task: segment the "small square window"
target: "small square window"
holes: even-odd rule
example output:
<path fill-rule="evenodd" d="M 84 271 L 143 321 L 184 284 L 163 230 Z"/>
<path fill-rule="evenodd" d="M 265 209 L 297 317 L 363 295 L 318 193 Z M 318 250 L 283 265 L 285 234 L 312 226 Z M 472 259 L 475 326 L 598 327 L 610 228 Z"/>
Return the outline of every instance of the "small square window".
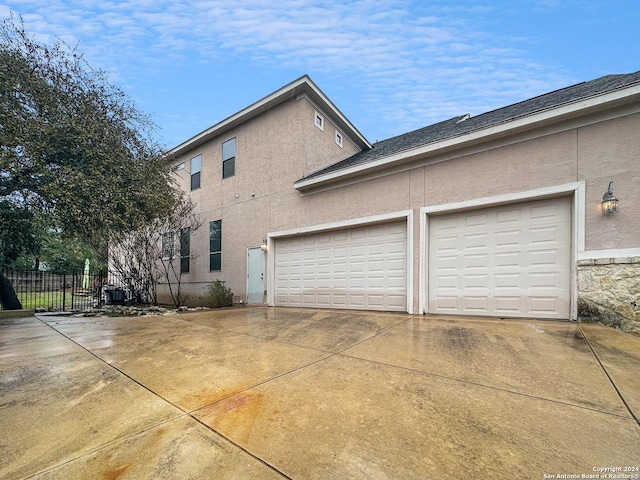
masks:
<path fill-rule="evenodd" d="M 335 135 L 335 141 L 338 146 L 342 147 L 343 145 L 343 137 L 341 133 L 336 130 Z"/>
<path fill-rule="evenodd" d="M 315 118 L 314 122 L 316 127 L 323 131 L 324 129 L 324 117 L 320 114 L 317 112 L 315 112 Z"/>

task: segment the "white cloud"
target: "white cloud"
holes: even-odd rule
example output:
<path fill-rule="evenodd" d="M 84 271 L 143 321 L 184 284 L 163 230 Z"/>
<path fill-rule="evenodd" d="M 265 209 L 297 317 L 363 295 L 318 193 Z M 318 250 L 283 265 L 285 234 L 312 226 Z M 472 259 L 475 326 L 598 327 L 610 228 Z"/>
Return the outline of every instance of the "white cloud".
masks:
<path fill-rule="evenodd" d="M 20 0 L 0 5 L 0 11 L 29 11 L 24 16 L 28 30 L 52 38 L 55 34 L 74 46 L 77 41 L 91 63 L 114 73 L 115 79 L 125 82 L 129 70 L 138 71 L 178 68 L 186 62 L 213 61 L 232 63 L 241 57 L 245 63 L 273 69 L 281 67 L 333 79 L 336 92 L 349 85 L 362 106 L 376 112 L 375 118 L 363 118 L 365 125 L 353 119 L 363 131 L 377 131 L 382 121 L 391 135 L 467 112 L 476 113 L 501 105 L 510 98 L 522 99 L 563 83 L 564 77 L 527 60 L 514 38 L 503 38 L 481 28 L 490 6 L 414 4 L 403 0 L 316 1 L 308 0 L 185 0 L 176 2 L 167 0 L 96 1 L 78 0 Z M 554 2 L 541 1 L 548 9 Z M 248 98 L 246 104 L 258 99 Z"/>

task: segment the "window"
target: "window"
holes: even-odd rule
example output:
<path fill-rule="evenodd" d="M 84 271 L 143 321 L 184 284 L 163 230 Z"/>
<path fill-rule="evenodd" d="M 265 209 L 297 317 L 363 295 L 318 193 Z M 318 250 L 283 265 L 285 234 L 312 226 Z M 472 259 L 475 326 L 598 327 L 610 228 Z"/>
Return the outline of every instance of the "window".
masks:
<path fill-rule="evenodd" d="M 200 188 L 200 184 L 201 168 L 202 162 L 201 155 L 196 155 L 198 156 L 192 158 L 190 163 L 191 183 L 191 190 L 194 190 Z"/>
<path fill-rule="evenodd" d="M 162 234 L 161 241 L 161 254 L 163 259 L 169 259 L 173 257 L 174 251 L 174 237 L 173 232 L 166 232 Z"/>
<path fill-rule="evenodd" d="M 189 273 L 190 259 L 190 228 L 185 228 L 180 230 L 180 273 Z"/>
<path fill-rule="evenodd" d="M 173 167 L 172 171 L 174 172 L 184 170 L 185 168 L 185 162 L 182 162 L 177 165 Z"/>
<path fill-rule="evenodd" d="M 221 271 L 221 220 L 211 221 L 209 226 L 210 240 L 210 271 Z"/>
<path fill-rule="evenodd" d="M 232 138 L 222 144 L 222 159 L 223 167 L 222 169 L 223 173 L 222 178 L 224 179 L 235 175 L 235 170 L 236 143 L 236 139 Z"/>
<path fill-rule="evenodd" d="M 341 133 L 336 130 L 335 133 L 335 141 L 338 146 L 342 147 L 343 145 L 343 138 Z"/>
<path fill-rule="evenodd" d="M 315 118 L 314 122 L 316 127 L 323 131 L 324 129 L 324 117 L 320 114 L 317 112 L 315 112 Z"/>

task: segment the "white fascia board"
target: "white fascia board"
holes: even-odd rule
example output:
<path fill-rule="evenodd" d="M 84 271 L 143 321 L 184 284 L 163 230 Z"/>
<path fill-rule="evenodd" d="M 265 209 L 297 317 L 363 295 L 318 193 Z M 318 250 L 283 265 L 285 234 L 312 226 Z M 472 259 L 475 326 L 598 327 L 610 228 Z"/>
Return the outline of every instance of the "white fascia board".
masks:
<path fill-rule="evenodd" d="M 305 75 L 225 119 L 191 138 L 172 149 L 169 153 L 173 155 L 178 155 L 205 142 L 210 138 L 219 135 L 227 130 L 245 122 L 259 114 L 305 91 L 310 92 L 315 97 L 326 105 L 327 109 L 349 128 L 352 134 L 370 149 L 371 145 L 353 125 L 337 108 L 331 101 L 315 84 L 309 76 Z"/>
<path fill-rule="evenodd" d="M 407 210 L 403 211 L 395 212 L 390 213 L 352 219 L 298 228 L 287 230 L 267 233 L 269 239 L 282 237 L 286 237 L 305 234 L 310 234 L 324 231 L 340 229 L 351 227 L 384 222 L 395 220 L 400 220 L 404 218 L 409 218 L 413 212 L 412 210 Z"/>
<path fill-rule="evenodd" d="M 306 180 L 300 180 L 294 184 L 294 188 L 301 190 L 317 185 L 383 167 L 415 157 L 434 155 L 455 148 L 461 148 L 469 144 L 475 143 L 506 135 L 512 132 L 533 128 L 572 116 L 579 112 L 602 108 L 611 103 L 636 95 L 640 95 L 640 84 L 622 89 L 544 111 L 503 123 L 404 151 L 371 162 L 332 172 Z"/>

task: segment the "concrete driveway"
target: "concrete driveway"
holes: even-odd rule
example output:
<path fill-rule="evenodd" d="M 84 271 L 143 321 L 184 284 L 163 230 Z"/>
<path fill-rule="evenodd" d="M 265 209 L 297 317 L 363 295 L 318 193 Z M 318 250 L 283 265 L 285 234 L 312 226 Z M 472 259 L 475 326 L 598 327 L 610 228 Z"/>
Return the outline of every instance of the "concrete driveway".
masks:
<path fill-rule="evenodd" d="M 148 479 L 502 479 L 585 478 L 640 478 L 640 338 L 598 325 L 563 322 L 430 317 L 376 313 L 250 307 L 167 316 L 127 318 L 45 316 L 0 321 L 0 478 Z M 617 468 L 628 477 L 605 477 Z"/>

